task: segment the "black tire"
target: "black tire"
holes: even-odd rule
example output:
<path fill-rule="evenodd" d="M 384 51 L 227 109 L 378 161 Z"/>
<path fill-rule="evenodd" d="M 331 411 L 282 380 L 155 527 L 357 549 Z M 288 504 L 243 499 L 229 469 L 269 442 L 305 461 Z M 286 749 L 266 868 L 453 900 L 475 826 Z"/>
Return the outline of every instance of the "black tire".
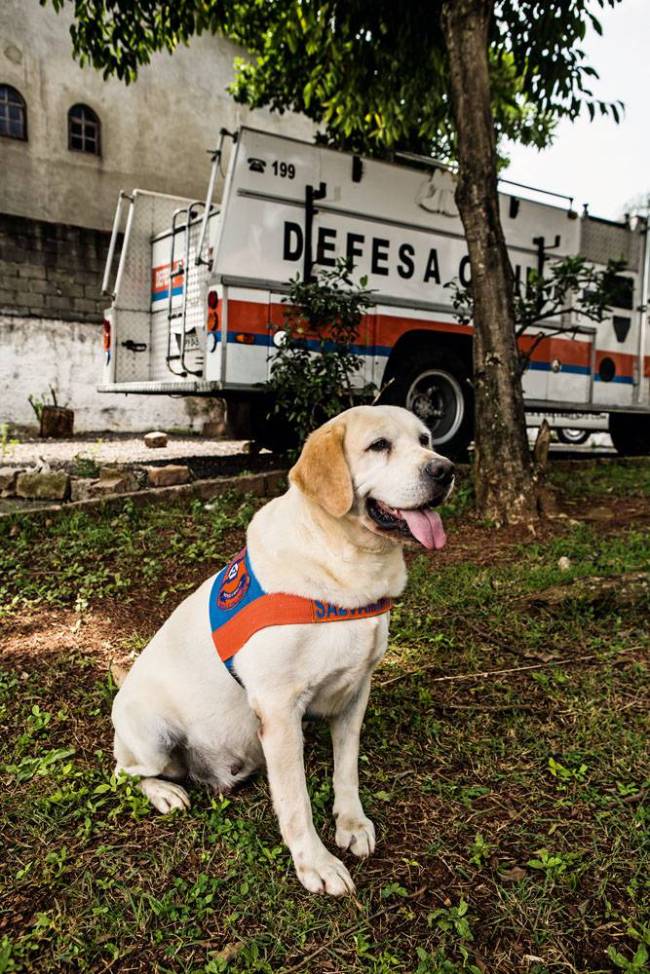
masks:
<path fill-rule="evenodd" d="M 435 449 L 445 455 L 455 458 L 463 457 L 473 438 L 474 424 L 472 387 L 469 369 L 458 355 L 444 349 L 437 350 L 422 348 L 417 352 L 412 352 L 396 363 L 393 381 L 388 385 L 382 398 L 382 402 L 408 408 L 421 418 L 430 429 Z"/>
<path fill-rule="evenodd" d="M 565 428 L 558 428 L 557 431 L 558 440 L 562 443 L 568 445 L 582 445 L 588 440 L 591 434 L 591 431 Z"/>
<path fill-rule="evenodd" d="M 650 415 L 646 414 L 620 413 L 609 413 L 609 431 L 614 447 L 621 456 L 650 456 Z"/>

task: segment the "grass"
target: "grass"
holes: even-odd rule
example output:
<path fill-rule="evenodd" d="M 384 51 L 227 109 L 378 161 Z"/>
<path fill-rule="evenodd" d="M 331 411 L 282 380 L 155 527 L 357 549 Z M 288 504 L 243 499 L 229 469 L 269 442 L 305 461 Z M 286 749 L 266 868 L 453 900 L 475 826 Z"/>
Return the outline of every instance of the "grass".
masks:
<path fill-rule="evenodd" d="M 188 508 L 177 507 L 140 509 L 127 500 L 118 514 L 99 514 L 78 510 L 53 518 L 10 518 L 0 523 L 0 541 L 4 541 L 0 555 L 0 617 L 12 614 L 16 609 L 39 605 L 61 606 L 118 597 L 132 602 L 143 586 L 158 586 L 157 599 L 163 602 L 176 593 L 196 586 L 196 575 L 188 580 L 187 573 L 198 566 L 214 566 L 233 554 L 228 544 L 235 531 L 241 532 L 250 519 L 258 502 L 252 498 L 243 498 L 230 494 L 207 512 L 200 501 L 193 501 Z M 48 544 L 40 545 L 45 533 Z M 37 564 L 33 561 L 35 549 L 38 553 Z"/>
<path fill-rule="evenodd" d="M 593 463 L 588 472 L 590 493 L 624 497 L 629 495 L 650 497 L 650 462 L 646 459 L 635 459 L 599 462 Z M 560 470 L 551 467 L 551 481 L 566 496 L 579 498 L 584 495 L 584 476 L 576 478 L 574 468 L 560 466 Z"/>
<path fill-rule="evenodd" d="M 212 507 L 124 508 L 118 515 L 84 514 L 9 519 L 0 525 L 1 612 L 7 648 L 0 673 L 0 729 L 2 872 L 0 895 L 0 971 L 121 971 L 201 974 L 265 972 L 363 972 L 367 974 L 536 974 L 648 971 L 648 913 L 648 601 L 642 597 L 624 607 L 578 593 L 551 612 L 532 598 L 546 588 L 581 578 L 648 570 L 647 468 L 611 466 L 553 476 L 582 518 L 594 507 L 615 509 L 621 488 L 638 509 L 621 521 L 561 519 L 537 538 L 504 540 L 468 516 L 464 497 L 450 520 L 448 554 L 412 559 L 408 590 L 392 615 L 390 651 L 376 678 L 362 738 L 361 777 L 363 803 L 378 827 L 378 849 L 364 864 L 345 856 L 358 887 L 357 898 L 340 901 L 310 896 L 300 887 L 281 842 L 262 776 L 228 799 L 194 790 L 192 811 L 163 818 L 154 814 L 132 780 L 112 776 L 110 710 L 114 689 L 105 664 L 110 653 L 138 650 L 179 600 L 235 550 L 258 500 L 232 495 Z M 325 725 L 307 727 L 306 761 L 316 826 L 333 849 L 330 745 Z"/>

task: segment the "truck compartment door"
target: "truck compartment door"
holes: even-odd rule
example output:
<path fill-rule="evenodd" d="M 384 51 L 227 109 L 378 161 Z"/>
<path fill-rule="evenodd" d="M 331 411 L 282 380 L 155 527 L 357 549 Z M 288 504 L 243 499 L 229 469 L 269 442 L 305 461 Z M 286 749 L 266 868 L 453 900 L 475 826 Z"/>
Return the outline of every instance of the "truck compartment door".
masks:
<path fill-rule="evenodd" d="M 530 356 L 523 377 L 524 396 L 528 399 L 562 402 L 588 403 L 592 401 L 594 350 L 594 330 L 588 329 L 549 336 L 538 342 L 539 329 L 532 328 L 530 333 L 523 336 L 519 343 L 520 351 Z"/>

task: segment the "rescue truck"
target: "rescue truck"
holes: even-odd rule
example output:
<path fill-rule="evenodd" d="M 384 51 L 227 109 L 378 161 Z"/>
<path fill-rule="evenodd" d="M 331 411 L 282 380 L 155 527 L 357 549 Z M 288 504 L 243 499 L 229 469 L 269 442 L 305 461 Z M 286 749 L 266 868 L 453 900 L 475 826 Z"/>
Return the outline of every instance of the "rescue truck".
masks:
<path fill-rule="evenodd" d="M 366 275 L 375 303 L 363 319 L 355 351 L 361 363 L 355 381 L 383 389 L 383 400 L 408 407 L 428 423 L 437 448 L 454 456 L 472 441 L 472 326 L 455 318 L 448 281 L 470 282 L 470 266 L 461 222 L 454 200 L 454 171 L 428 158 L 403 153 L 388 163 L 245 127 L 233 134 L 222 131 L 204 200 L 183 199 L 136 189 L 119 197 L 102 289 L 112 299 L 104 320 L 104 362 L 101 392 L 220 396 L 235 417 L 244 405 L 264 438 L 264 387 L 274 353 L 283 339 L 288 281 L 298 273 L 307 279 L 345 256 L 353 262 L 356 276 Z M 557 320 L 543 320 L 520 338 L 521 348 L 530 348 L 541 331 L 547 336 L 535 346 L 523 378 L 526 408 L 532 415 L 555 414 L 557 426 L 589 428 L 605 412 L 615 447 L 624 454 L 650 451 L 650 356 L 647 349 L 649 252 L 646 221 L 617 223 L 574 212 L 571 199 L 501 180 L 500 210 L 511 261 L 519 281 L 549 260 L 579 253 L 596 267 L 605 267 L 610 258 L 625 260 L 615 307 L 600 324 L 570 312 Z M 225 175 L 221 203 L 213 201 L 220 172 Z"/>

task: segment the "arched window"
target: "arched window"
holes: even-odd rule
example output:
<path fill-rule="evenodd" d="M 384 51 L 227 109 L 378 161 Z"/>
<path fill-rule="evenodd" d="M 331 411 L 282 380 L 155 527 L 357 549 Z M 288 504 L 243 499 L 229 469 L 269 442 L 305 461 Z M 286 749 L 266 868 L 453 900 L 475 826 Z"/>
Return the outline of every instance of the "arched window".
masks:
<path fill-rule="evenodd" d="M 101 156 L 101 123 L 96 113 L 88 105 L 78 104 L 69 109 L 68 116 L 68 148 L 71 150 L 84 152 Z"/>
<path fill-rule="evenodd" d="M 26 102 L 20 93 L 14 88 L 8 85 L 0 84 L 0 136 L 23 140 L 27 140 L 27 119 Z"/>

